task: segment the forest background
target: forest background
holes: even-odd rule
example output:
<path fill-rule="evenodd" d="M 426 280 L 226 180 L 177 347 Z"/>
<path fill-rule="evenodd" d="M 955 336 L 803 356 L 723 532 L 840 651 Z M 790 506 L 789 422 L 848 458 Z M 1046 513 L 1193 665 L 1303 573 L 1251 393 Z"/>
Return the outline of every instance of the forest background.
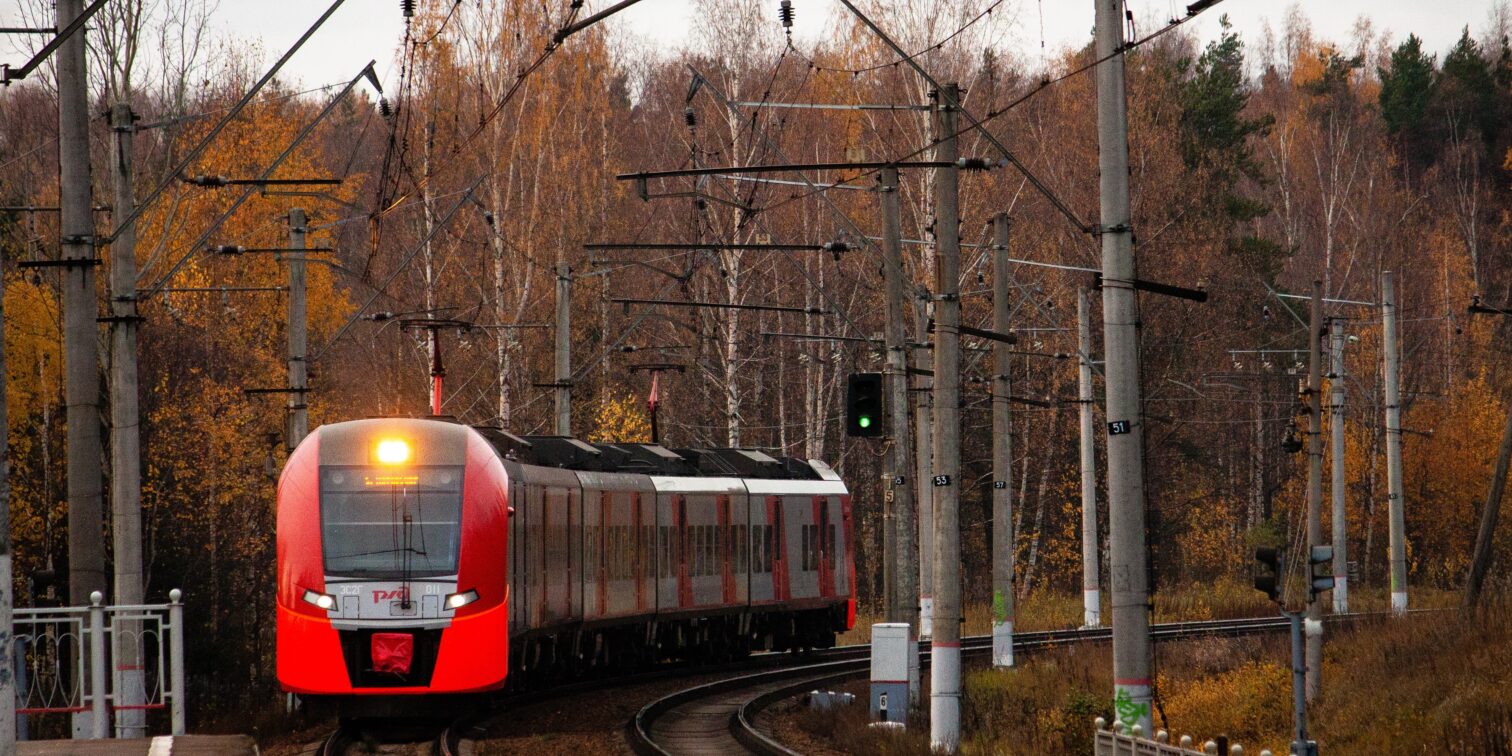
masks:
<path fill-rule="evenodd" d="M 401 86 L 384 97 L 354 91 L 274 175 L 343 178 L 326 197 L 256 194 L 215 233 L 212 244 L 285 246 L 290 207 L 311 214 L 310 246 L 332 246 L 329 264 L 310 265 L 311 425 L 365 416 L 424 413 L 429 385 L 426 340 L 359 315 L 428 311 L 478 324 L 470 334 L 442 334 L 449 377 L 444 411 L 465 421 L 531 435 L 551 429 L 551 331 L 490 327 L 550 321 L 558 262 L 572 267 L 574 432 L 595 440 L 645 440 L 646 361 L 687 364 L 660 380 L 662 438 L 671 446 L 742 446 L 830 462 L 856 493 L 859 591 L 867 603 L 879 594 L 881 442 L 844 437 L 839 422 L 847 373 L 881 368 L 881 351 L 864 341 L 792 340 L 767 333 L 815 333 L 867 340 L 881 334 L 881 288 L 876 194 L 724 179 L 654 183 L 647 202 L 616 173 L 681 166 L 896 159 L 932 144 L 927 112 L 724 108 L 714 91 L 736 101 L 927 104 L 929 88 L 866 30 L 852 23 L 813 49 L 788 43 L 771 3 L 696 0 L 702 22 L 688 51 L 651 50 L 590 28 L 532 67 L 569 10 L 520 0 L 422 3 L 403 40 Z M 1306 350 L 1305 305 L 1275 295 L 1306 292 L 1316 277 L 1329 298 L 1377 303 L 1381 271 L 1394 271 L 1401 305 L 1409 583 L 1447 589 L 1463 579 L 1512 381 L 1507 318 L 1467 314 L 1474 296 L 1501 308 L 1512 302 L 1512 8 L 1500 2 L 1446 52 L 1378 34 L 1364 18 L 1349 39 L 1318 39 L 1296 6 L 1273 33 L 1198 40 L 1178 28 L 1128 55 L 1132 184 L 1140 277 L 1208 290 L 1205 305 L 1145 295 L 1141 307 L 1150 538 L 1157 591 L 1243 572 L 1254 543 L 1303 543 L 1302 455 L 1282 449 L 1304 424 L 1298 390 L 1305 354 L 1230 350 Z M 282 293 L 164 293 L 142 303 L 143 485 L 150 600 L 184 587 L 191 626 L 206 630 L 189 647 L 195 713 L 205 717 L 273 701 L 273 498 L 283 450 L 284 404 L 242 390 L 285 384 Z M 939 80 L 960 82 L 973 113 L 998 113 L 990 127 L 1080 219 L 1097 218 L 1095 91 L 1089 73 L 1041 86 L 1092 61 L 1091 49 L 1066 49 L 1032 60 L 1002 50 L 1007 15 L 982 13 L 996 3 L 909 0 L 860 4 Z M 1075 414 L 1075 295 L 1090 273 L 1021 264 L 1011 270 L 1019 342 L 1013 393 L 1050 401 L 1012 409 L 1019 592 L 1073 594 L 1080 585 L 1080 501 Z M 17 603 L 46 602 L 38 574 L 67 574 L 63 385 L 58 273 L 16 263 L 57 257 L 56 215 L 1 210 Z M 141 196 L 261 74 L 264 56 L 211 36 L 202 0 L 111 2 L 89 37 L 94 111 L 128 100 L 150 128 L 135 136 Z M 1386 592 L 1386 504 L 1379 311 L 1371 306 L 1329 305 L 1353 337 L 1345 355 L 1347 502 L 1355 592 Z M 1012 257 L 1063 266 L 1096 268 L 1099 248 L 1011 168 L 962 177 L 964 323 L 990 323 L 989 218 L 1012 215 Z M 281 286 L 285 269 L 269 255 L 217 256 L 189 246 L 231 202 L 231 192 L 176 183 L 138 222 L 138 263 L 152 287 Z M 57 205 L 56 96 L 50 75 L 0 91 L 0 206 Z M 968 602 L 987 601 L 991 441 L 986 344 L 966 340 L 962 512 Z M 241 177 L 257 175 L 333 94 L 273 83 L 186 172 Z M 928 171 L 903 171 L 905 266 L 920 287 L 933 280 L 932 197 Z M 588 254 L 586 242 L 837 242 L 852 246 L 845 254 L 716 250 Z M 821 308 L 827 315 L 612 306 L 624 296 Z M 91 125 L 95 197 L 106 204 L 111 133 L 102 116 Z M 814 181 L 874 189 L 874 173 L 811 174 Z M 962 155 L 994 157 L 978 133 L 965 134 Z M 1496 552 L 1506 566 L 1512 537 L 1502 533 Z"/>

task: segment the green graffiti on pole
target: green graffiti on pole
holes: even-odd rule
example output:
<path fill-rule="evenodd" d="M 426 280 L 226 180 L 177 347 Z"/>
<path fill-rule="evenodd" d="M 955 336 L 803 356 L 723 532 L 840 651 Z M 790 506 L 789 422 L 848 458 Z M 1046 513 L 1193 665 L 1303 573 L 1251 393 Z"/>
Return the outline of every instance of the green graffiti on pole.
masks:
<path fill-rule="evenodd" d="M 1008 613 L 1006 603 L 1004 596 L 1000 590 L 995 590 L 993 595 L 992 608 L 993 616 L 994 620 L 1000 623 L 1008 621 Z"/>
<path fill-rule="evenodd" d="M 1119 721 L 1131 726 L 1149 715 L 1149 703 L 1135 703 L 1126 688 L 1118 686 L 1114 701 L 1114 707 Z"/>

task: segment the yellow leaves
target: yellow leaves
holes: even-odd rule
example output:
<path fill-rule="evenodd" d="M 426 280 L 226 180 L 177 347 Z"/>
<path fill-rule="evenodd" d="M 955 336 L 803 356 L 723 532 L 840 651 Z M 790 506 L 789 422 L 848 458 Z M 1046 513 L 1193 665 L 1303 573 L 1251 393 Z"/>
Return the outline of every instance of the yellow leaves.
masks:
<path fill-rule="evenodd" d="M 589 441 L 603 443 L 630 442 L 646 442 L 650 440 L 650 423 L 640 399 L 628 390 L 617 388 L 605 390 L 604 397 L 595 407 L 593 413 L 593 425 L 587 435 Z"/>
<path fill-rule="evenodd" d="M 1252 661 L 1233 669 L 1216 674 L 1185 680 L 1178 686 L 1162 674 L 1158 685 L 1164 693 L 1164 711 L 1175 731 L 1198 733 L 1226 733 L 1232 741 L 1248 746 L 1286 732 L 1290 718 L 1290 671 L 1279 663 Z"/>
<path fill-rule="evenodd" d="M 9 420 L 14 433 L 34 421 L 32 416 L 41 410 L 43 393 L 61 394 L 61 350 L 60 311 L 54 292 L 50 287 L 33 285 L 28 278 L 16 277 L 4 280 L 5 340 L 7 367 L 5 396 L 9 409 Z"/>

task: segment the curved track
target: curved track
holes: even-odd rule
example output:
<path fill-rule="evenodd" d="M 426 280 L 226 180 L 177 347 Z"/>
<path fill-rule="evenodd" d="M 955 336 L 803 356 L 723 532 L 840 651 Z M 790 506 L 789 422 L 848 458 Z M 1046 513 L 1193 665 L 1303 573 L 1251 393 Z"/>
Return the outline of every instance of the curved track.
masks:
<path fill-rule="evenodd" d="M 796 755 L 753 726 L 757 715 L 770 705 L 813 688 L 865 675 L 870 666 L 869 646 L 851 646 L 835 650 L 849 652 L 844 658 L 740 676 L 678 691 L 645 705 L 627 725 L 626 737 L 633 750 L 644 756 L 681 756 L 687 754 L 727 754 L 744 752 L 786 756 Z M 1284 617 L 1155 624 L 1150 629 L 1155 641 L 1210 636 L 1239 636 L 1287 630 L 1288 622 Z M 1019 633 L 1014 638 L 1015 652 L 1028 652 L 1062 645 L 1111 641 L 1111 628 L 1098 628 Z M 990 653 L 991 639 L 987 635 L 962 639 L 962 655 L 969 657 Z M 1354 614 L 1329 618 L 1331 622 L 1351 621 L 1378 615 Z M 921 648 L 921 668 L 928 664 L 929 653 Z"/>

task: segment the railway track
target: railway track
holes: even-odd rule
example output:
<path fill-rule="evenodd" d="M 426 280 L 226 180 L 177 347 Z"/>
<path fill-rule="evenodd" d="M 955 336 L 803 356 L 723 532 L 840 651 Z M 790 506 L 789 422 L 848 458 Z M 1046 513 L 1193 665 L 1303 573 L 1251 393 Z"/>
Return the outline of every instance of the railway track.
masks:
<path fill-rule="evenodd" d="M 313 752 L 315 756 L 370 756 L 377 754 L 396 756 L 462 756 L 473 753 L 469 736 L 474 734 L 475 720 L 471 717 L 458 720 L 448 725 L 438 733 L 432 731 L 417 737 L 405 731 L 375 730 L 351 723 L 343 724 L 325 737 Z"/>
<path fill-rule="evenodd" d="M 775 756 L 797 755 L 755 728 L 756 715 L 771 705 L 809 690 L 865 675 L 870 668 L 869 646 L 848 646 L 839 658 L 827 657 L 814 663 L 743 675 L 681 690 L 648 703 L 626 725 L 626 737 L 632 749 L 643 756 L 682 756 L 690 754 L 725 754 L 746 752 Z M 1288 622 L 1284 617 L 1155 624 L 1150 628 L 1153 640 L 1174 640 L 1199 637 L 1229 637 L 1287 630 Z M 1078 643 L 1111 642 L 1112 628 L 1101 628 L 1015 633 L 1014 650 L 1021 653 Z M 973 657 L 991 653 L 991 636 L 976 636 L 962 639 L 962 656 Z M 1380 616 L 1373 614 L 1352 614 L 1329 617 L 1330 623 L 1349 622 Z M 921 650 L 921 668 L 928 665 L 929 652 Z"/>

